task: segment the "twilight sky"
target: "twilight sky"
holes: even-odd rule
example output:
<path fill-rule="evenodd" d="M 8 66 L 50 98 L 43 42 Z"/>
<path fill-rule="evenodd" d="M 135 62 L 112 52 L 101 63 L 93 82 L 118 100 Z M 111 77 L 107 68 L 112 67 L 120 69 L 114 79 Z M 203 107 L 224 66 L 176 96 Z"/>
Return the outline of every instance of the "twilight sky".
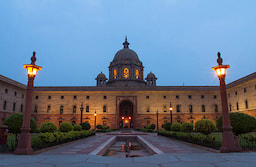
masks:
<path fill-rule="evenodd" d="M 211 67 L 216 66 L 217 52 L 220 51 L 223 59 L 223 64 L 229 64 L 230 68 L 225 81 L 228 83 L 250 74 L 256 71 L 256 0 L 250 0 L 162 0 L 42 0 L 1 0 L 0 5 L 0 74 L 25 84 L 27 83 L 26 70 L 22 68 L 23 64 L 29 64 L 33 51 L 37 52 L 37 64 L 43 67 L 35 79 L 35 86 L 95 86 L 97 73 L 104 72 L 108 79 L 108 67 L 116 52 L 123 48 L 123 44 L 126 34 L 131 48 L 137 53 L 144 66 L 144 78 L 151 71 L 158 77 L 157 86 L 218 86 L 219 82 Z"/>

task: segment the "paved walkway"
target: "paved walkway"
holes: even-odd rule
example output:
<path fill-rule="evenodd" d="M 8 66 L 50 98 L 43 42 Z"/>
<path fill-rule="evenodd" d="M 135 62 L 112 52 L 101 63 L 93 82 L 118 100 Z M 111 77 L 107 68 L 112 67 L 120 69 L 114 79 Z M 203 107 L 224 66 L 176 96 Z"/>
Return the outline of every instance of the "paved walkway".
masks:
<path fill-rule="evenodd" d="M 83 166 L 88 167 L 126 167 L 130 166 L 135 167 L 144 167 L 142 166 L 151 167 L 256 167 L 256 152 L 248 153 L 213 153 L 170 140 L 170 139 L 153 134 L 145 135 L 140 135 L 146 140 L 165 153 L 151 156 L 144 157 L 122 158 L 114 158 L 87 154 L 96 148 L 101 145 L 101 143 L 112 137 L 111 135 L 97 134 L 97 136 L 92 136 L 78 142 L 36 155 L 24 156 L 25 155 L 0 154 L 0 167 L 6 167 L 4 166 L 13 167 L 77 167 Z"/>

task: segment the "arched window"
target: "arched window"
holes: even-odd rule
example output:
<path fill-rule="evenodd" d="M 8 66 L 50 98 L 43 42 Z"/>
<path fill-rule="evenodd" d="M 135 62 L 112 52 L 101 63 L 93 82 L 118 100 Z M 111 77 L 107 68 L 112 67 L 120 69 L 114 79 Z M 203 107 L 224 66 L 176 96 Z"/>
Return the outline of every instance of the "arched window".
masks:
<path fill-rule="evenodd" d="M 215 111 L 216 112 L 218 112 L 218 105 L 216 104 L 214 105 Z"/>
<path fill-rule="evenodd" d="M 192 113 L 193 112 L 193 108 L 191 104 L 189 106 L 189 112 Z"/>
<path fill-rule="evenodd" d="M 87 105 L 86 108 L 86 112 L 89 112 L 89 105 Z"/>
<path fill-rule="evenodd" d="M 123 76 L 125 79 L 129 78 L 129 69 L 127 68 L 125 68 L 123 72 Z"/>
<path fill-rule="evenodd" d="M 103 107 L 103 112 L 107 112 L 106 111 L 107 108 L 105 104 Z"/>
<path fill-rule="evenodd" d="M 177 104 L 179 105 L 176 105 L 176 112 L 180 112 L 181 110 L 180 109 L 181 105 Z"/>
<path fill-rule="evenodd" d="M 117 77 L 117 71 L 118 70 L 114 69 L 113 74 L 113 78 L 116 79 Z"/>
<path fill-rule="evenodd" d="M 202 105 L 202 112 L 205 112 L 205 105 Z"/>
<path fill-rule="evenodd" d="M 76 105 L 74 105 L 73 108 L 73 113 L 76 113 Z"/>
<path fill-rule="evenodd" d="M 136 69 L 135 74 L 136 79 L 139 79 L 139 71 L 140 70 Z"/>

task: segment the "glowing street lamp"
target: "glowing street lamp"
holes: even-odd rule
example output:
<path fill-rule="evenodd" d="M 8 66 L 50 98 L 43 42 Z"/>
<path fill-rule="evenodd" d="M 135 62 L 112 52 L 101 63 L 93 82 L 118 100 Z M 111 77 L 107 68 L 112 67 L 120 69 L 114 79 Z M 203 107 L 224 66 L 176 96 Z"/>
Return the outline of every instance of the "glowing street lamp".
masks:
<path fill-rule="evenodd" d="M 170 115 L 170 119 L 171 125 L 173 121 L 172 118 L 172 114 L 173 108 L 171 102 L 170 103 L 170 108 L 169 106 Z"/>
<path fill-rule="evenodd" d="M 221 152 L 225 153 L 228 152 L 237 152 L 241 151 L 241 148 L 237 145 L 236 145 L 233 133 L 232 132 L 232 127 L 230 123 L 230 116 L 228 110 L 227 98 L 225 80 L 226 72 L 229 67 L 230 69 L 229 65 L 222 65 L 222 59 L 220 56 L 220 52 L 218 52 L 218 58 L 217 60 L 218 66 L 213 67 L 212 69 L 215 70 L 218 77 L 220 81 L 220 89 L 221 95 L 222 109 L 223 127 L 222 126 L 223 131 L 222 136 L 222 145 L 220 151 Z"/>
<path fill-rule="evenodd" d="M 27 69 L 28 79 L 27 89 L 26 93 L 25 112 L 24 112 L 22 125 L 21 132 L 18 142 L 17 147 L 14 152 L 16 154 L 25 155 L 29 155 L 33 154 L 33 150 L 31 147 L 30 122 L 31 116 L 32 96 L 33 89 L 34 85 L 34 79 L 37 73 L 38 70 L 39 72 L 42 68 L 42 67 L 35 65 L 36 58 L 35 56 L 36 52 L 33 52 L 33 56 L 31 58 L 31 64 L 27 64 L 23 65 L 23 68 Z"/>

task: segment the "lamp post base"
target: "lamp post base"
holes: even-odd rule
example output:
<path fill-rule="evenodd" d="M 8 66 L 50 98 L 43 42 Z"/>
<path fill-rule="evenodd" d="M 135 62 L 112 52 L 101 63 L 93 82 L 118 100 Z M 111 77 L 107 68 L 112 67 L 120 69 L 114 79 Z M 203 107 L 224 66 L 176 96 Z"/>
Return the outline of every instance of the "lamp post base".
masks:
<path fill-rule="evenodd" d="M 31 147 L 31 136 L 29 132 L 30 131 L 30 127 L 29 129 L 21 128 L 21 133 L 19 137 L 17 148 L 15 149 L 14 154 L 21 155 L 32 155 L 33 153 L 33 149 Z"/>
<path fill-rule="evenodd" d="M 241 152 L 242 150 L 240 146 L 239 140 L 238 137 L 234 136 L 232 132 L 232 128 L 231 126 L 229 127 L 223 127 L 222 140 L 222 148 L 221 146 L 220 151 L 221 153 L 236 152 Z"/>

